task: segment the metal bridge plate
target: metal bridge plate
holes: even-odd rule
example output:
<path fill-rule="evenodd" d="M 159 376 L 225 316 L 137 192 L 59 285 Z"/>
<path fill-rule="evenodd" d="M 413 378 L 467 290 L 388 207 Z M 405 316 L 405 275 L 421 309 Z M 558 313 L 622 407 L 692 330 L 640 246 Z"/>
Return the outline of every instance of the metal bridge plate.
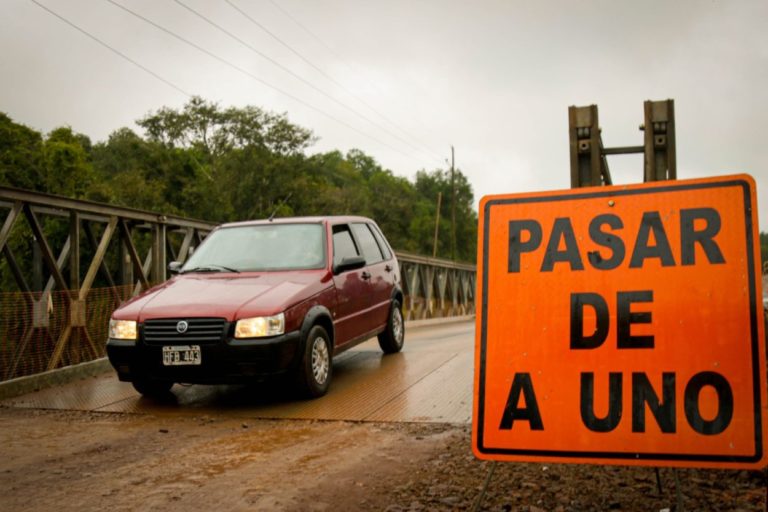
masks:
<path fill-rule="evenodd" d="M 340 356 L 334 362 L 334 378 L 328 396 L 309 401 L 296 400 L 277 382 L 248 386 L 177 386 L 173 388 L 174 400 L 162 403 L 141 398 L 129 383 L 120 383 L 111 372 L 100 376 L 6 400 L 1 405 L 13 407 L 78 410 L 99 412 L 179 415 L 222 414 L 244 418 L 345 420 L 350 421 L 453 423 L 466 424 L 471 421 L 474 336 L 474 323 L 465 321 L 430 325 L 408 329 L 405 348 L 402 353 L 384 356 L 373 339 Z"/>

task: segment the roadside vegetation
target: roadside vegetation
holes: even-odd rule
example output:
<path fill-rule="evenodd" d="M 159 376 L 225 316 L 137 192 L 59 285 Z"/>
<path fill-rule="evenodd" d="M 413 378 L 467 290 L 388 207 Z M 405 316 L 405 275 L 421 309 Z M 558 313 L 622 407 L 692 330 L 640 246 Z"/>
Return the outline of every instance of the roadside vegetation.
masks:
<path fill-rule="evenodd" d="M 264 218 L 275 212 L 276 216 L 351 214 L 368 216 L 378 221 L 395 249 L 432 256 L 439 193 L 441 198 L 437 257 L 474 263 L 476 253 L 477 215 L 471 186 L 459 169 L 455 173 L 455 241 L 451 234 L 451 169 L 418 170 L 413 181 L 396 175 L 359 150 L 310 153 L 316 139 L 312 131 L 291 123 L 284 114 L 274 114 L 253 106 L 225 108 L 196 96 L 180 109 L 162 107 L 136 121 L 139 131 L 126 127 L 115 129 L 106 141 L 94 142 L 70 127 L 61 127 L 45 134 L 18 123 L 0 111 L 0 185 L 219 222 Z"/>

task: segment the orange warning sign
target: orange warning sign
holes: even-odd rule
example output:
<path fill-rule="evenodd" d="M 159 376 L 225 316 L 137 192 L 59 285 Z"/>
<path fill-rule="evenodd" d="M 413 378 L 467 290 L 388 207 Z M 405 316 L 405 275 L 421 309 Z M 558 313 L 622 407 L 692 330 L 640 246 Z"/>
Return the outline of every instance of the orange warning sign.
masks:
<path fill-rule="evenodd" d="M 765 466 L 766 378 L 764 328 L 755 183 L 749 175 L 486 197 L 480 203 L 475 382 L 473 450 L 482 459 L 671 466 L 753 468 Z"/>

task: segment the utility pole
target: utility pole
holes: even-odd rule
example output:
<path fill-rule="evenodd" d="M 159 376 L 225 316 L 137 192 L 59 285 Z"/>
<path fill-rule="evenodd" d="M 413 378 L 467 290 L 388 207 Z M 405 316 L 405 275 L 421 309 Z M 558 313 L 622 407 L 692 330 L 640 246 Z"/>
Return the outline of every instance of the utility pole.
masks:
<path fill-rule="evenodd" d="M 437 205 L 436 218 L 434 238 L 433 249 L 433 258 L 436 258 L 438 239 L 439 225 L 440 215 L 441 201 L 442 193 L 438 191 Z"/>
<path fill-rule="evenodd" d="M 452 194 L 451 203 L 451 258 L 454 262 L 456 258 L 455 252 L 456 250 L 456 226 L 455 209 L 456 195 L 455 182 L 454 159 L 454 147 L 451 145 L 451 190 Z"/>

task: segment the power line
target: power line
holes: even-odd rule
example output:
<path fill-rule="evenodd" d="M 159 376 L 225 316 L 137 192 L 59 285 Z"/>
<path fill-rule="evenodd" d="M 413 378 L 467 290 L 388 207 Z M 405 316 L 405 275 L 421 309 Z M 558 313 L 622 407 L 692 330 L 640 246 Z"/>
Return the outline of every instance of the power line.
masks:
<path fill-rule="evenodd" d="M 359 134 L 409 158 L 413 157 L 369 134 L 309 103 L 296 96 L 289 93 L 267 82 L 245 69 L 202 47 L 143 16 L 120 4 L 112 0 L 106 0 L 106 1 L 137 18 L 151 25 L 161 31 L 194 48 L 199 51 L 249 77 L 267 87 L 311 109 Z"/>
<path fill-rule="evenodd" d="M 301 53 L 295 49 L 261 23 L 259 22 L 238 6 L 231 0 L 223 0 L 244 17 L 298 57 L 304 62 L 369 109 L 396 129 L 401 131 L 408 137 L 415 140 L 416 139 L 394 123 L 394 122 L 363 99 L 312 62 Z M 422 151 L 428 153 L 432 152 L 427 148 L 420 148 L 414 145 L 410 141 L 401 138 L 393 133 L 387 132 L 394 137 L 418 151 Z M 431 153 L 430 157 L 435 157 L 439 159 L 437 155 Z"/>
<path fill-rule="evenodd" d="M 175 38 L 255 80 L 268 87 L 319 113 L 324 116 L 377 143 L 409 158 L 414 157 L 369 134 L 309 103 L 263 80 L 242 68 L 180 36 L 123 6 L 111 0 L 106 0 L 110 3 Z M 34 4 L 89 38 L 168 86 L 188 97 L 194 96 L 180 87 L 87 31 L 73 22 L 42 4 L 36 0 L 29 0 Z"/>
<path fill-rule="evenodd" d="M 301 29 L 310 36 L 334 56 L 346 67 L 369 85 L 377 89 L 381 90 L 376 83 L 370 80 L 358 69 L 349 64 L 344 58 L 322 39 L 276 2 L 273 0 L 268 0 L 272 5 Z M 424 147 L 428 149 L 426 145 L 415 137 L 402 130 L 409 136 L 418 142 Z M 431 150 L 428 151 L 439 160 L 442 158 Z M 429 128 L 422 123 L 416 119 L 416 120 L 423 128 Z"/>
<path fill-rule="evenodd" d="M 108 44 L 62 16 L 36 0 L 29 0 L 34 4 L 94 41 L 101 45 L 160 81 L 188 97 L 191 97 L 192 95 L 178 86 L 166 79 L 156 73 Z"/>
<path fill-rule="evenodd" d="M 356 115 L 369 123 L 408 145 L 410 145 L 410 143 L 393 134 L 388 130 L 355 109 L 340 101 L 297 73 L 296 73 L 284 65 L 260 51 L 233 33 L 184 3 L 180 0 L 173 0 L 178 4 L 201 19 L 226 35 L 287 73 L 343 108 Z"/>
<path fill-rule="evenodd" d="M 334 56 L 351 71 L 362 77 L 365 82 L 369 85 L 378 88 L 377 85 L 366 77 L 356 69 L 346 62 L 344 58 L 339 54 L 323 40 L 293 16 L 276 2 L 273 0 L 268 1 L 285 16 L 291 20 L 295 24 L 319 43 L 330 53 Z"/>

